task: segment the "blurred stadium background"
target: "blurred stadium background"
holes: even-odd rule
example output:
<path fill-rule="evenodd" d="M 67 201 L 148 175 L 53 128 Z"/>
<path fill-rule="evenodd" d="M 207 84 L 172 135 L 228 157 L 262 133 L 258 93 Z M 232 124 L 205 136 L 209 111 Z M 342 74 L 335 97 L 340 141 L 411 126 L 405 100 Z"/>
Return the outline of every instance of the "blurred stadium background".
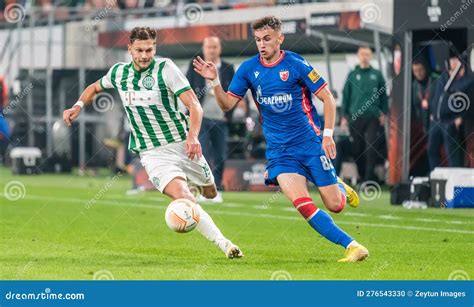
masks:
<path fill-rule="evenodd" d="M 127 48 L 129 30 L 136 26 L 149 26 L 158 29 L 157 55 L 172 58 L 185 73 L 192 58 L 199 55 L 204 37 L 217 36 L 222 40 L 222 59 L 238 67 L 246 58 L 257 53 L 251 29 L 252 20 L 267 15 L 276 15 L 283 19 L 284 48 L 302 54 L 328 81 L 338 103 L 338 123 L 342 113 L 343 91 L 348 75 L 358 63 L 357 51 L 360 46 L 369 46 L 373 52 L 372 66 L 383 74 L 390 107 L 385 120 L 377 131 L 375 141 L 366 147 L 375 153 L 373 178 L 361 178 L 357 168 L 359 159 L 365 159 L 365 152 L 352 154 L 353 139 L 348 130 L 337 126 L 335 137 L 342 160 L 336 162 L 340 176 L 359 188 L 363 201 L 361 213 L 342 217 L 351 228 L 369 215 L 368 227 L 372 230 L 380 228 L 379 239 L 386 235 L 383 223 L 395 223 L 393 228 L 427 232 L 427 245 L 443 240 L 446 233 L 458 234 L 443 256 L 453 257 L 465 247 L 464 240 L 474 234 L 472 221 L 473 213 L 466 209 L 458 209 L 456 213 L 439 213 L 437 208 L 451 207 L 474 208 L 473 83 L 463 92 L 450 90 L 449 80 L 442 98 L 455 116 L 464 119 L 451 136 L 455 141 L 455 150 L 441 150 L 439 167 L 433 171 L 428 162 L 428 129 L 424 131 L 422 118 L 414 101 L 417 95 L 412 67 L 415 59 L 421 59 L 428 71 L 457 80 L 461 69 L 472 81 L 472 45 L 474 41 L 474 6 L 472 1 L 414 0 L 330 1 L 265 0 L 261 1 L 107 0 L 1 0 L 0 5 L 0 126 L 0 154 L 2 197 L 1 219 L 9 226 L 3 239 L 14 237 L 29 240 L 31 232 L 16 231 L 16 223 L 38 218 L 37 201 L 50 214 L 45 223 L 34 221 L 32 225 L 55 228 L 65 216 L 54 216 L 55 212 L 68 205 L 66 198 L 79 199 L 83 207 L 97 202 L 166 203 L 165 197 L 141 192 L 154 189 L 136 157 L 125 151 L 129 131 L 124 120 L 124 113 L 117 93 L 110 91 L 99 95 L 69 130 L 62 122 L 62 111 L 72 106 L 86 86 L 102 77 L 115 62 L 130 62 Z M 282 197 L 263 185 L 265 166 L 265 145 L 260 128 L 258 110 L 250 99 L 234 111 L 228 123 L 228 151 L 222 184 L 225 191 L 242 192 L 224 194 L 224 205 L 228 201 L 234 216 L 247 210 L 247 201 L 257 209 L 281 210 L 285 203 Z M 9 268 L 1 276 L 8 279 L 18 276 L 18 267 L 25 267 L 29 262 L 12 258 L 25 256 L 25 252 L 11 249 Z M 393 275 L 383 273 L 390 265 L 378 262 L 362 278 L 404 278 L 393 271 Z M 216 219 L 236 231 L 241 228 L 221 210 L 215 207 Z M 449 266 L 448 273 L 460 268 L 466 275 L 465 258 L 458 258 Z M 54 278 L 58 275 L 39 270 L 36 275 L 20 274 L 20 278 Z M 421 278 L 447 278 L 446 273 L 438 268 Z M 391 207 L 389 203 L 407 208 L 435 207 L 409 215 L 402 207 Z M 235 278 L 263 278 L 256 272 L 253 276 L 250 271 L 239 274 Z M 197 278 L 223 278 L 206 272 L 205 266 Z M 122 278 L 145 278 L 136 272 L 127 272 Z M 65 272 L 64 278 L 88 278 L 84 275 Z M 449 65 L 452 56 L 458 57 L 462 65 L 455 67 Z M 336 272 L 328 272 L 325 278 L 348 278 Z M 24 204 L 24 213 L 13 207 L 17 201 Z M 194 278 L 184 273 L 169 276 L 179 278 Z M 132 200 L 124 196 L 127 191 L 131 195 L 143 195 Z M 432 237 L 438 227 L 449 230 Z M 312 278 L 301 270 L 297 278 Z M 408 273 L 414 268 L 407 264 L 402 271 Z M 457 157 L 457 164 L 450 165 L 452 155 Z M 316 102 L 315 106 L 322 115 L 323 107 Z M 121 232 L 114 232 L 115 240 L 120 240 Z M 250 191 L 268 192 L 257 195 L 246 193 Z M 36 250 L 29 242 L 23 248 Z M 364 209 L 364 202 L 375 206 Z M 424 246 L 427 253 L 436 249 Z M 78 247 L 86 243 L 73 241 Z"/>

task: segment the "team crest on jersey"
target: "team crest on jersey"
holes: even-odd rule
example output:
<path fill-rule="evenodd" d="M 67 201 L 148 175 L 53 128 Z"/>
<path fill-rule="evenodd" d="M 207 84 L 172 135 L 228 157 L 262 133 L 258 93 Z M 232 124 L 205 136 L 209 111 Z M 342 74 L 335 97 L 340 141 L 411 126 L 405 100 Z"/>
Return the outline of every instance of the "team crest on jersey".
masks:
<path fill-rule="evenodd" d="M 313 69 L 308 75 L 309 79 L 313 82 L 311 83 L 315 83 L 320 79 L 320 75 Z"/>
<path fill-rule="evenodd" d="M 142 84 L 146 89 L 151 90 L 153 87 L 155 83 L 155 79 L 150 75 L 148 75 L 142 79 Z"/>
<path fill-rule="evenodd" d="M 287 70 L 281 70 L 280 73 L 280 79 L 283 81 L 287 81 L 289 76 L 289 71 Z"/>

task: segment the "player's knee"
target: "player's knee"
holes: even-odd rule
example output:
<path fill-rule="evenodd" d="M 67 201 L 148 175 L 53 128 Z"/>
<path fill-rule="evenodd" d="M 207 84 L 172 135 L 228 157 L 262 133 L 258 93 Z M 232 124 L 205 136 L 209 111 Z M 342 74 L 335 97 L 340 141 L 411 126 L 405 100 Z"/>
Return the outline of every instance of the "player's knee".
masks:
<path fill-rule="evenodd" d="M 196 203 L 196 199 L 186 186 L 182 186 L 184 187 L 179 187 L 179 188 L 170 193 L 165 193 L 168 194 L 171 198 L 176 199 L 187 199 L 192 201 L 195 203 Z"/>
<path fill-rule="evenodd" d="M 334 213 L 339 213 L 343 210 L 344 206 L 344 202 L 342 196 L 340 195 L 332 197 L 330 200 L 328 200 L 326 204 L 325 204 L 328 210 Z"/>

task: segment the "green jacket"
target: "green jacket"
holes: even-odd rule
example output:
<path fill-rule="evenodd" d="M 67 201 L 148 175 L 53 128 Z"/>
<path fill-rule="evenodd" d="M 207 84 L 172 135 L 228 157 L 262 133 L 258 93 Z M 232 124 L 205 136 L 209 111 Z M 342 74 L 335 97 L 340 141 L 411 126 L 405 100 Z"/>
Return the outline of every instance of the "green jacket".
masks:
<path fill-rule="evenodd" d="M 353 121 L 359 118 L 378 118 L 382 113 L 386 114 L 388 109 L 388 98 L 386 94 L 386 88 L 385 81 L 381 72 L 370 66 L 364 69 L 357 65 L 354 70 L 350 72 L 346 81 L 343 91 L 342 111 L 344 116 L 350 121 Z"/>

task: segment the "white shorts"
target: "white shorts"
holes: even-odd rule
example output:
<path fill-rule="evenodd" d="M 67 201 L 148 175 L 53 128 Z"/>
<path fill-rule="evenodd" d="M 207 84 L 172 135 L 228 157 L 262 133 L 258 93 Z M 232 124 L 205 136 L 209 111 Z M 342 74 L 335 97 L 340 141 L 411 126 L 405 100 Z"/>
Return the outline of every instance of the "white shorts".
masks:
<path fill-rule="evenodd" d="M 185 151 L 185 141 L 169 144 L 148 150 L 140 153 L 140 160 L 148 175 L 149 179 L 158 190 L 162 192 L 171 180 L 177 177 L 180 177 L 198 186 L 209 186 L 214 184 L 214 177 L 207 162 L 203 156 L 192 160 L 189 159 Z"/>

